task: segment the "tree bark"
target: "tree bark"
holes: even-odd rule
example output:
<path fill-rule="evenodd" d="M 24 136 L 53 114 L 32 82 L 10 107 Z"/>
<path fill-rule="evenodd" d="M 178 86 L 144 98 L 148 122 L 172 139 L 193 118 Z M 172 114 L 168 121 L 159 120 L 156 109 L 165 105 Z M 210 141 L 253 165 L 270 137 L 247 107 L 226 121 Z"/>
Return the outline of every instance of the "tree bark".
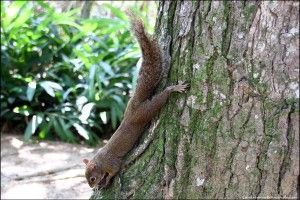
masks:
<path fill-rule="evenodd" d="M 116 176 L 112 185 L 109 189 L 95 192 L 92 198 L 139 198 L 193 198 L 254 198 L 273 197 L 296 198 L 299 192 L 299 30 L 299 2 L 287 1 L 223 1 L 161 1 L 158 10 L 156 32 L 160 39 L 166 69 L 171 65 L 169 75 L 162 80 L 161 87 L 181 80 L 189 83 L 191 87 L 186 95 L 174 94 L 159 116 L 140 140 L 138 147 L 128 154 L 127 160 L 139 157 Z M 145 151 L 141 153 L 145 146 Z"/>
<path fill-rule="evenodd" d="M 86 19 L 90 17 L 91 9 L 92 9 L 93 1 L 84 1 L 81 11 L 81 18 L 82 18 Z"/>

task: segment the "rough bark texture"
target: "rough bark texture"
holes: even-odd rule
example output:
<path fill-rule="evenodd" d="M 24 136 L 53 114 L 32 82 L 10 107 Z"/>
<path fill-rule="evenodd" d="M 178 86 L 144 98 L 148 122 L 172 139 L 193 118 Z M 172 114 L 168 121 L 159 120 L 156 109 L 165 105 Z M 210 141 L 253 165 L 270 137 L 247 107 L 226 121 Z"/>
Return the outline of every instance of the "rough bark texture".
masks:
<path fill-rule="evenodd" d="M 156 29 L 161 41 L 166 67 L 171 66 L 169 76 L 162 82 L 161 86 L 183 80 L 191 83 L 191 88 L 186 95 L 174 94 L 157 119 L 139 142 L 139 146 L 130 153 L 128 160 L 139 155 L 137 160 L 133 162 L 115 178 L 112 187 L 106 190 L 95 192 L 92 198 L 228 198 L 284 197 L 296 198 L 299 191 L 299 60 L 299 2 L 269 1 L 239 1 L 235 2 L 207 1 L 203 2 L 191 1 L 162 1 L 159 6 Z M 144 152 L 140 155 L 141 148 L 148 146 Z"/>

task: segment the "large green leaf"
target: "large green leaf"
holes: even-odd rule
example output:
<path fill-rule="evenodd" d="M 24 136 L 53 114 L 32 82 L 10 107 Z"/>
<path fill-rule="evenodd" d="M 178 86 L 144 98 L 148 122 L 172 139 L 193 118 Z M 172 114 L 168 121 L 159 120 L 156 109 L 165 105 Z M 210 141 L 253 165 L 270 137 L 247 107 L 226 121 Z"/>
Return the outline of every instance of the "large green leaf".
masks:
<path fill-rule="evenodd" d="M 111 76 L 114 76 L 115 75 L 114 71 L 113 71 L 111 66 L 106 62 L 100 62 L 100 65 L 105 72 Z"/>
<path fill-rule="evenodd" d="M 95 89 L 94 84 L 96 69 L 97 66 L 96 65 L 92 65 L 90 68 L 89 73 L 89 92 L 88 90 L 89 95 L 89 99 L 92 100 L 94 99 L 95 95 Z"/>
<path fill-rule="evenodd" d="M 71 21 L 70 21 L 66 19 L 59 19 L 61 20 L 56 20 L 54 23 L 58 25 L 67 25 L 72 26 L 78 29 L 82 28 L 75 22 Z"/>
<path fill-rule="evenodd" d="M 94 22 L 86 22 L 80 27 L 80 31 L 84 33 L 85 34 L 93 32 L 98 26 L 98 24 Z"/>
<path fill-rule="evenodd" d="M 25 131 L 24 136 L 25 141 L 28 141 L 31 137 L 36 131 L 39 125 L 42 123 L 43 119 L 43 114 L 39 114 L 37 115 L 33 115 L 33 116 L 31 120 L 28 124 Z"/>
<path fill-rule="evenodd" d="M 73 125 L 77 131 L 81 136 L 87 140 L 89 140 L 90 139 L 89 134 L 89 133 L 85 128 L 80 125 L 76 123 L 73 124 Z"/>
<path fill-rule="evenodd" d="M 69 130 L 70 125 L 67 125 L 63 119 L 62 118 L 58 118 L 59 123 L 61 126 L 65 136 L 66 136 L 66 141 L 68 142 L 75 143 L 77 140 L 73 133 Z"/>
<path fill-rule="evenodd" d="M 120 107 L 124 107 L 125 106 L 123 100 L 120 96 L 116 95 L 114 95 L 114 94 L 110 96 L 117 102 Z"/>
<path fill-rule="evenodd" d="M 36 83 L 37 82 L 33 81 L 29 83 L 27 89 L 27 93 L 26 91 L 28 101 L 32 101 L 33 97 L 35 93 L 36 87 Z"/>
<path fill-rule="evenodd" d="M 13 1 L 8 7 L 6 11 L 2 13 L 1 11 L 1 19 L 3 20 L 1 24 L 2 24 L 5 31 L 9 31 L 7 29 L 9 25 L 11 25 L 13 21 L 17 18 L 20 13 L 21 8 L 25 6 L 26 4 L 26 2 L 24 1 Z M 2 14 L 4 14 L 5 12 L 5 15 L 2 19 Z M 1 5 L 2 7 L 2 4 Z"/>
<path fill-rule="evenodd" d="M 88 103 L 86 104 L 82 107 L 81 114 L 79 117 L 79 119 L 80 119 L 82 123 L 87 124 L 87 120 L 89 117 L 94 106 L 94 103 Z"/>
<path fill-rule="evenodd" d="M 41 85 L 39 86 L 43 87 L 48 94 L 53 97 L 55 96 L 55 91 L 58 90 L 62 90 L 63 88 L 57 83 L 50 81 L 43 81 L 38 83 Z"/>
<path fill-rule="evenodd" d="M 27 4 L 22 5 L 21 9 L 16 17 L 13 21 L 13 22 L 8 25 L 6 31 L 8 31 L 9 32 L 12 28 L 17 29 L 17 28 L 21 28 L 21 26 L 24 26 L 25 22 L 30 19 L 30 18 L 32 15 L 32 8 L 31 3 L 27 3 Z M 22 16 L 21 14 L 22 11 Z"/>
<path fill-rule="evenodd" d="M 39 131 L 38 135 L 40 139 L 45 139 L 47 135 L 48 134 L 50 129 L 51 129 L 53 121 L 52 123 L 51 119 L 49 122 L 45 122 L 45 119 L 44 121 L 40 126 L 40 133 Z"/>
<path fill-rule="evenodd" d="M 56 133 L 61 139 L 61 140 L 66 141 L 68 140 L 68 138 L 60 124 L 57 120 L 56 118 L 52 117 L 50 117 L 51 121 L 53 122 L 53 126 Z"/>

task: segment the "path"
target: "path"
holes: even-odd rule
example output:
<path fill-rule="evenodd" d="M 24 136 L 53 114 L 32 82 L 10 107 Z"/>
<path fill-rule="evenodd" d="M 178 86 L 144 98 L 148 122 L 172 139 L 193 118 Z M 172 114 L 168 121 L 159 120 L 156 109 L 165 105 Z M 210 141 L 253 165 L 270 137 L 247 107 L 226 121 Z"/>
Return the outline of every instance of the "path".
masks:
<path fill-rule="evenodd" d="M 54 199 L 87 199 L 92 195 L 92 190 L 87 184 L 84 175 L 84 165 L 82 161 L 83 158 L 91 158 L 97 148 L 92 148 L 82 145 L 67 144 L 67 143 L 52 141 L 48 141 L 36 143 L 24 143 L 22 140 L 22 135 L 15 135 L 1 134 L 1 198 L 4 199 L 13 198 L 32 199 L 36 198 L 41 199 L 49 198 Z"/>

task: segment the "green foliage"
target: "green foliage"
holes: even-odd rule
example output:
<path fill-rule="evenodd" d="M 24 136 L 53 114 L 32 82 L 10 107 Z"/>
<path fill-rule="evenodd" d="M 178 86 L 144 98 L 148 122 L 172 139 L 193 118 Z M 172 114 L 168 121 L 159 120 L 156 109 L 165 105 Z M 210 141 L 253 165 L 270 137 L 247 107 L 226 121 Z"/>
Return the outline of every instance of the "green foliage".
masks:
<path fill-rule="evenodd" d="M 20 1 L 15 1 L 7 5 L 1 1 L 1 112 L 1 121 L 12 121 L 25 124 L 25 119 L 29 119 L 25 133 L 25 139 L 29 139 L 35 133 L 42 139 L 57 136 L 64 141 L 77 142 L 82 139 L 93 145 L 98 137 L 96 133 L 104 133 L 109 124 L 114 130 L 121 120 L 128 98 L 128 94 L 132 87 L 132 78 L 137 60 L 140 54 L 137 44 L 133 44 L 126 15 L 120 10 L 109 5 L 104 6 L 116 17 L 107 18 L 80 19 L 77 9 L 62 13 L 58 13 L 46 3 L 41 1 L 32 2 Z"/>

